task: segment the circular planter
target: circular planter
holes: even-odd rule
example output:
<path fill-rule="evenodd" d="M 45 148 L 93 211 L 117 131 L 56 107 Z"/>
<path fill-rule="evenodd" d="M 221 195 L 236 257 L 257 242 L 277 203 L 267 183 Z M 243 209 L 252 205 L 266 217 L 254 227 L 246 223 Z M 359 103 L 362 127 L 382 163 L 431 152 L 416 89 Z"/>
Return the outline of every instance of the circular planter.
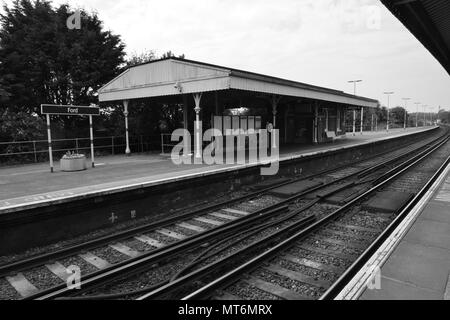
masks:
<path fill-rule="evenodd" d="M 62 158 L 60 161 L 60 166 L 61 170 L 66 172 L 79 171 L 85 170 L 87 169 L 86 164 L 86 158 L 84 155 L 83 157 L 77 158 L 67 158 L 69 159 Z"/>

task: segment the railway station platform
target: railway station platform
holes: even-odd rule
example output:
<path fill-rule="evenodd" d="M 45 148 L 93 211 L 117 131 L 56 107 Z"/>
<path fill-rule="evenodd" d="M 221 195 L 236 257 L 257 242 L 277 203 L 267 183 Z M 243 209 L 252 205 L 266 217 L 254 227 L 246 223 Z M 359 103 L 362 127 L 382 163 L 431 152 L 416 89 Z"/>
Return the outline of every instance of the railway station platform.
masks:
<path fill-rule="evenodd" d="M 260 165 L 259 163 L 240 165 L 184 165 L 178 166 L 172 163 L 170 157 L 157 154 L 149 155 L 136 155 L 129 157 L 124 155 L 96 158 L 96 168 L 78 172 L 62 172 L 57 170 L 51 174 L 47 163 L 0 167 L 0 214 L 49 205 L 57 204 L 92 196 L 104 195 L 131 190 L 141 187 L 147 187 L 169 182 L 173 182 L 230 171 L 246 167 Z M 316 155 L 334 150 L 344 149 L 434 129 L 434 126 L 425 128 L 394 129 L 387 133 L 386 131 L 358 133 L 354 136 L 348 132 L 346 139 L 341 139 L 332 143 L 313 146 L 286 146 L 280 150 L 280 162 L 305 157 Z M 57 162 L 55 168 L 59 167 Z"/>
<path fill-rule="evenodd" d="M 378 288 L 365 288 L 358 299 L 365 300 L 450 300 L 450 164 L 422 200 L 416 206 L 409 215 L 382 247 L 373 257 L 380 266 L 380 280 Z"/>

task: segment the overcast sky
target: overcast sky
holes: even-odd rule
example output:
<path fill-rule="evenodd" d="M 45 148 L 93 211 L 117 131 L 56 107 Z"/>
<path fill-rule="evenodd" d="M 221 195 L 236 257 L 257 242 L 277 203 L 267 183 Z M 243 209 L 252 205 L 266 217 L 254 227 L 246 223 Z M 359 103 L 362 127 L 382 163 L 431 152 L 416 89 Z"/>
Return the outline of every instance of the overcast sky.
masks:
<path fill-rule="evenodd" d="M 421 102 L 437 109 L 439 105 L 450 110 L 450 77 L 434 58 L 378 0 L 166 0 L 53 0 L 54 3 L 68 3 L 74 7 L 81 7 L 98 13 L 106 28 L 122 36 L 128 53 L 154 50 L 160 54 L 171 49 L 176 54 L 184 53 L 186 58 L 265 74 L 337 89 L 353 93 L 353 86 L 346 81 L 353 79 L 363 79 L 362 83 L 358 85 L 357 94 L 377 99 L 383 104 L 388 104 L 383 92 L 395 90 L 390 107 L 403 104 L 402 98 L 410 97 L 409 110 L 415 112 L 414 102 Z M 13 0 L 0 0 L 9 4 Z"/>

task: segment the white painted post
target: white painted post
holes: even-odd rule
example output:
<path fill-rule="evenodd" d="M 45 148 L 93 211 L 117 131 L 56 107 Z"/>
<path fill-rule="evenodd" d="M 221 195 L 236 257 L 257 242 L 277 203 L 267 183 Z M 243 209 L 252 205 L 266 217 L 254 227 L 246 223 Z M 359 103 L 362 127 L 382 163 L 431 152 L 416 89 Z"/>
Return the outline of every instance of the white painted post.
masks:
<path fill-rule="evenodd" d="M 337 131 L 339 131 L 340 133 L 341 129 L 340 123 L 341 119 L 341 110 L 339 109 L 337 109 L 336 125 Z"/>
<path fill-rule="evenodd" d="M 329 131 L 329 114 L 328 109 L 325 109 L 326 117 L 326 131 Z"/>
<path fill-rule="evenodd" d="M 272 105 L 273 121 L 273 127 L 275 130 L 276 126 L 276 122 L 277 110 L 278 98 L 276 96 L 272 96 Z"/>
<path fill-rule="evenodd" d="M 364 110 L 363 112 L 363 107 L 361 107 L 361 125 L 360 132 L 362 136 L 363 132 L 363 123 L 364 125 L 363 120 L 363 114 Z"/>
<path fill-rule="evenodd" d="M 404 115 L 404 130 L 406 130 L 407 126 L 407 112 L 405 108 Z"/>
<path fill-rule="evenodd" d="M 273 129 L 277 129 L 276 125 L 277 107 L 280 100 L 280 98 L 274 95 L 272 97 L 272 104 L 273 122 Z M 276 148 L 277 147 L 275 139 L 275 134 L 273 131 L 271 134 L 274 139 L 272 139 L 272 148 Z"/>
<path fill-rule="evenodd" d="M 318 142 L 318 105 L 316 101 L 314 112 L 315 115 L 314 120 L 314 143 L 317 144 Z"/>
<path fill-rule="evenodd" d="M 374 129 L 374 114 L 372 114 L 371 121 L 371 130 L 373 133 Z"/>
<path fill-rule="evenodd" d="M 50 168 L 52 174 L 54 172 L 54 168 L 52 152 L 52 144 L 51 133 L 50 120 L 50 116 L 48 113 L 46 116 L 47 125 L 48 139 L 49 158 L 50 164 Z"/>
<path fill-rule="evenodd" d="M 353 112 L 353 136 L 357 135 L 356 134 L 356 109 L 354 109 Z"/>
<path fill-rule="evenodd" d="M 95 168 L 95 162 L 94 147 L 93 130 L 93 124 L 92 115 L 89 115 L 90 133 L 90 138 L 91 156 L 92 168 Z"/>
<path fill-rule="evenodd" d="M 123 100 L 124 110 L 125 121 L 126 137 L 126 148 L 125 152 L 127 156 L 130 156 L 131 152 L 129 142 L 129 136 L 128 121 L 128 117 L 129 113 L 128 110 L 129 100 Z"/>
<path fill-rule="evenodd" d="M 198 160 L 202 157 L 201 150 L 201 146 L 200 127 L 200 120 L 199 116 L 201 109 L 200 105 L 202 94 L 203 93 L 197 93 L 193 95 L 195 103 L 195 107 L 194 110 L 196 114 L 196 124 L 195 122 L 196 128 L 196 152 L 195 156 Z"/>

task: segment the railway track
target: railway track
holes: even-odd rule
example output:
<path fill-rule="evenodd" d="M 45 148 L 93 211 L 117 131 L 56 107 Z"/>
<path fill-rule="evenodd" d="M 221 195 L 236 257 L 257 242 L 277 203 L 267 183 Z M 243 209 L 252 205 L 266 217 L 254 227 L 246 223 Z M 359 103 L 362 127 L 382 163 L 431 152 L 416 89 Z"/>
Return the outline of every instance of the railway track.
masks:
<path fill-rule="evenodd" d="M 321 200 L 309 200 L 303 201 L 301 205 L 295 207 L 288 217 L 265 226 L 258 226 L 245 231 L 252 231 L 243 234 L 243 237 L 238 237 L 232 244 L 238 247 L 244 245 L 246 240 L 251 240 L 250 245 L 241 252 L 240 251 L 235 255 L 230 256 L 230 263 L 235 263 L 241 258 L 248 259 L 248 252 L 259 250 L 258 246 L 267 247 L 265 240 L 253 243 L 255 234 L 259 232 L 265 234 L 269 233 L 269 240 L 280 242 L 281 241 L 295 231 L 316 219 L 326 215 L 327 209 L 327 205 L 317 203 Z M 126 290 L 120 290 L 120 286 L 114 290 L 119 290 L 118 294 L 97 294 L 102 291 L 92 287 L 89 294 L 94 294 L 94 297 L 84 297 L 81 299 L 90 299 L 123 298 L 126 296 L 131 296 L 137 292 L 126 292 Z M 193 262 L 179 272 L 176 277 L 172 277 L 172 281 L 182 274 L 186 269 L 207 263 L 211 259 L 219 260 L 218 264 L 222 269 L 228 264 L 216 257 L 213 258 L 214 254 L 207 254 L 206 257 L 199 258 L 195 258 Z M 323 198 L 334 195 L 336 190 L 341 191 L 351 189 L 352 184 L 345 184 L 344 187 L 334 188 L 334 191 L 319 192 L 319 197 Z M 133 270 L 133 274 L 145 273 L 150 267 L 144 265 L 142 268 Z M 140 287 L 142 282 L 138 281 L 137 282 L 131 281 L 125 287 L 133 288 Z M 215 244 L 206 250 L 207 252 L 221 244 L 225 243 L 229 240 L 225 240 Z M 373 179 L 369 179 L 363 183 L 358 183 L 354 185 L 361 186 L 365 184 L 370 184 Z M 152 272 L 148 272 L 146 276 L 152 280 L 156 275 Z M 317 194 L 309 192 L 310 198 L 317 198 Z M 158 284 L 154 287 L 160 286 L 164 287 L 167 281 Z M 359 181 L 366 179 L 371 175 L 366 175 L 365 179 L 362 174 Z M 312 209 L 314 216 L 310 215 Z M 358 196 L 357 192 L 352 196 Z M 147 287 L 144 291 L 150 291 Z M 223 252 L 227 247 L 221 249 Z M 344 198 L 348 198 L 348 193 Z M 281 227 L 281 231 L 274 232 L 280 229 Z M 175 298 L 170 295 L 169 298 Z M 238 256 L 242 253 L 242 257 Z M 130 274 L 125 275 L 130 277 Z M 270 232 L 276 233 L 272 234 Z"/>
<path fill-rule="evenodd" d="M 387 152 L 377 158 L 357 162 L 352 165 L 326 171 L 306 178 L 285 180 L 239 198 L 141 227 L 48 254 L 42 255 L 0 267 L 0 275 L 21 292 L 26 299 L 50 299 L 74 293 L 66 287 L 65 281 L 68 277 L 66 265 L 81 265 L 85 268 L 82 284 L 83 292 L 114 280 L 125 273 L 137 273 L 156 263 L 160 263 L 192 248 L 226 239 L 229 236 L 243 231 L 252 226 L 263 224 L 275 224 L 281 221 L 286 221 L 294 215 L 288 209 L 288 205 L 294 202 L 304 204 L 300 200 L 308 196 L 312 198 L 330 196 L 346 190 L 363 189 L 372 182 L 373 174 L 378 170 L 388 170 L 392 164 L 416 152 L 418 143 L 392 153 Z M 298 219 L 296 224 L 286 231 L 285 236 L 301 227 L 313 222 L 310 218 Z M 121 255 L 117 260 L 105 259 L 98 253 L 106 250 L 114 252 L 113 256 Z M 33 274 L 47 274 L 43 278 L 47 285 L 36 285 L 41 279 Z M 297 188 L 292 193 L 282 189 L 296 184 Z M 357 196 L 359 192 L 349 192 L 346 201 Z M 431 143 L 432 139 L 421 144 L 421 147 Z M 297 213 L 305 211 L 301 204 Z"/>
<path fill-rule="evenodd" d="M 336 210 L 303 229 L 292 234 L 286 239 L 280 242 L 276 241 L 279 235 L 273 234 L 260 240 L 259 244 L 255 243 L 219 260 L 202 266 L 198 269 L 144 295 L 138 297 L 139 300 L 152 299 L 216 299 L 220 300 L 265 299 L 281 300 L 286 299 L 333 299 L 364 263 L 369 256 L 400 222 L 404 216 L 450 162 L 450 144 L 448 137 L 426 148 L 405 162 L 386 172 L 371 182 L 373 186 Z M 402 198 L 390 208 L 373 199 L 387 197 L 394 193 Z M 245 258 L 258 245 L 264 248 L 261 253 L 250 259 Z M 223 273 L 226 264 L 234 267 Z M 280 233 L 288 231 L 284 228 Z"/>

